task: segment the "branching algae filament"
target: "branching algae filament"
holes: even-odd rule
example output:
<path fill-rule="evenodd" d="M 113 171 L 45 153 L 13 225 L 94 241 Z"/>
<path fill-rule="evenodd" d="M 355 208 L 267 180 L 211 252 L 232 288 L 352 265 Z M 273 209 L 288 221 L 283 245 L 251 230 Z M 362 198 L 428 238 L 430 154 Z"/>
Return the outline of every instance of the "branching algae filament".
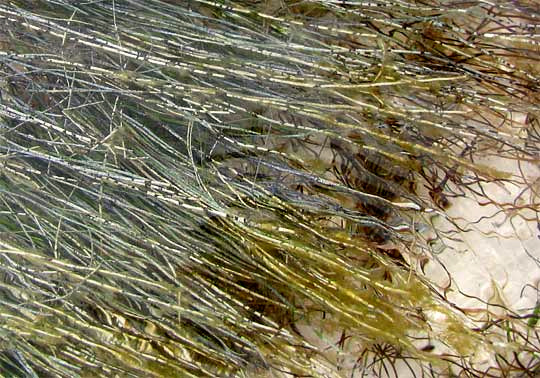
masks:
<path fill-rule="evenodd" d="M 0 372 L 8 377 L 454 377 L 534 377 L 540 370 L 538 324 L 539 232 L 540 7 L 533 1 L 408 1 L 171 0 L 55 1 L 19 0 L 0 3 Z"/>

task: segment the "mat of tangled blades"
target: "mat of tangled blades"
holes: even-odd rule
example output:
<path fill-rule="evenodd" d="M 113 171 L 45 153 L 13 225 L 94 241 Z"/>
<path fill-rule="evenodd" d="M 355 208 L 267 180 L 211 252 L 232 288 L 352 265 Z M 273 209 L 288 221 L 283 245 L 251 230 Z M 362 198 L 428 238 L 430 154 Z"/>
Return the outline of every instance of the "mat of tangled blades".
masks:
<path fill-rule="evenodd" d="M 0 7 L 0 373 L 10 377 L 159 377 L 270 376 L 319 377 L 396 376 L 533 377 L 540 368 L 537 292 L 538 244 L 525 244 L 523 228 L 537 235 L 539 143 L 540 11 L 537 1 L 283 0 L 206 1 L 140 0 L 82 1 L 5 0 Z M 529 267 L 513 290 L 513 307 L 504 298 L 504 274 L 497 272 L 468 291 L 462 288 L 480 267 L 491 267 L 494 260 L 513 263 L 513 270 Z M 526 252 L 508 260 L 493 248 L 471 260 L 463 259 L 464 251 L 496 238 Z M 349 362 L 342 366 L 335 352 L 347 344 Z"/>

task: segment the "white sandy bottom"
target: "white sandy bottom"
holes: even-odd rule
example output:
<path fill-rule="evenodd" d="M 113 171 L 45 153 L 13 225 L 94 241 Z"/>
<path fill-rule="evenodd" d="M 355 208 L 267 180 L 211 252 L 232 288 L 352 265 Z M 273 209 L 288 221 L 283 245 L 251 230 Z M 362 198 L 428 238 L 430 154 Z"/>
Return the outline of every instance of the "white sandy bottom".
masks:
<path fill-rule="evenodd" d="M 535 194 L 539 189 L 540 169 L 533 164 L 493 158 L 481 162 L 513 175 L 525 174 L 527 184 L 491 183 L 482 186 L 487 196 L 498 203 L 512 205 L 521 210 L 501 212 L 496 206 L 486 204 L 488 200 L 471 196 L 451 199 L 451 206 L 446 212 L 450 218 L 455 219 L 465 231 L 451 234 L 452 238 L 441 238 L 434 247 L 435 253 L 424 269 L 426 275 L 451 302 L 464 309 L 471 318 L 476 319 L 478 325 L 486 324 L 486 310 L 491 311 L 491 318 L 504 316 L 511 312 L 521 315 L 531 314 L 539 300 L 537 290 L 540 284 L 540 233 L 536 211 L 526 208 L 526 204 L 537 201 Z M 421 376 L 420 367 L 414 362 L 407 363 L 398 360 L 393 364 L 387 364 L 388 371 L 380 364 L 374 367 L 370 375 L 361 371 L 358 360 L 363 348 L 354 338 L 343 338 L 343 331 L 333 329 L 321 319 L 308 323 L 296 325 L 306 339 L 322 351 L 327 361 L 326 368 L 319 368 L 320 377 L 347 377 L 386 376 L 403 378 Z M 476 355 L 470 357 L 476 368 L 483 370 L 496 365 L 492 349 L 488 350 L 479 346 Z M 454 227 L 439 215 L 432 223 L 440 230 L 449 230 Z M 434 343 L 433 353 L 446 352 L 440 344 Z M 433 314 L 432 322 L 437 323 L 437 314 Z"/>

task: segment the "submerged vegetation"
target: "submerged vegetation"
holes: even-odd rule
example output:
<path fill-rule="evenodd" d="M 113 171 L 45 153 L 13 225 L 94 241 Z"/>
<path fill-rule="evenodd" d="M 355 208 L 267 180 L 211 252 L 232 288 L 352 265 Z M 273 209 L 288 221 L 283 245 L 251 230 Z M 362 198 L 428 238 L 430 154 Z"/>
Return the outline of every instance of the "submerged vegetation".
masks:
<path fill-rule="evenodd" d="M 487 306 L 483 318 L 461 309 L 422 270 L 438 256 L 435 251 L 466 228 L 445 212 L 455 198 L 471 196 L 512 217 L 529 217 L 538 210 L 537 183 L 530 183 L 523 172 L 506 172 L 488 163 L 490 157 L 537 164 L 540 145 L 540 11 L 535 1 L 283 0 L 163 0 L 59 1 L 19 0 L 0 3 L 0 311 L 1 369 L 7 377 L 188 377 L 281 375 L 288 376 L 398 376 L 397 365 L 405 368 L 404 376 L 533 376 L 539 370 L 538 308 L 517 312 L 509 309 L 500 317 Z M 299 330 L 299 324 L 323 323 L 359 345 L 354 366 L 345 372 Z M 520 184 L 523 202 L 498 203 L 482 189 L 490 182 Z M 441 231 L 432 223 L 442 217 L 453 226 Z"/>

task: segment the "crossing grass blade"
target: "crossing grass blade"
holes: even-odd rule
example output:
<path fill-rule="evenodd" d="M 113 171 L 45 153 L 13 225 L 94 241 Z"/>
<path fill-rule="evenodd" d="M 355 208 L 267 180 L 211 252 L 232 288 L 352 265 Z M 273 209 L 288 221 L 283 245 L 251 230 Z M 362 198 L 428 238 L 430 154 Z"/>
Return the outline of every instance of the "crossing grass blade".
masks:
<path fill-rule="evenodd" d="M 306 339 L 296 326 L 324 314 L 333 328 L 353 335 L 363 347 L 355 369 L 379 375 L 396 375 L 395 360 L 406 361 L 412 374 L 430 376 L 451 371 L 468 375 L 530 373 L 538 369 L 538 342 L 535 318 L 515 314 L 480 329 L 437 290 L 414 264 L 414 256 L 433 256 L 432 245 L 416 230 L 436 213 L 443 217 L 451 199 L 473 193 L 482 196 L 482 183 L 507 181 L 526 185 L 531 195 L 527 205 L 492 203 L 508 214 L 538 208 L 537 192 L 520 173 L 512 175 L 478 161 L 489 156 L 521 161 L 538 162 L 538 136 L 533 121 L 539 118 L 539 14 L 533 2 L 371 1 L 198 1 L 117 0 L 97 1 L 10 1 L 0 5 L 0 169 L 0 319 L 2 369 L 16 376 L 84 377 L 89 376 L 161 377 L 246 376 L 263 372 L 284 372 L 298 376 L 339 375 L 322 351 Z M 477 351 L 488 351 L 498 363 L 486 372 L 475 364 Z M 524 113 L 530 122 L 520 128 L 507 117 Z M 449 351 L 438 354 L 423 345 L 434 340 Z M 453 231 L 439 231 L 440 239 L 457 237 L 458 221 Z M 503 341 L 506 328 L 517 338 Z"/>

